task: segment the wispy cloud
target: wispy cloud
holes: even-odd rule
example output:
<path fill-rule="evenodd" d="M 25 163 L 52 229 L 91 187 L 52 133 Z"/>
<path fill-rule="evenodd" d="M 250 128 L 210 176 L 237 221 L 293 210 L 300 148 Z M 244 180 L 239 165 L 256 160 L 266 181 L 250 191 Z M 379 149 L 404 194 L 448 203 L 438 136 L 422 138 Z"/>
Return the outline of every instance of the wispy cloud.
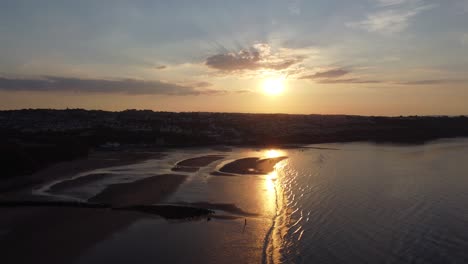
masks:
<path fill-rule="evenodd" d="M 300 79 L 310 79 L 329 78 L 337 78 L 345 75 L 349 73 L 350 71 L 343 69 L 333 69 L 325 71 L 317 72 L 313 74 L 300 77 Z"/>
<path fill-rule="evenodd" d="M 451 84 L 455 84 L 468 83 L 468 80 L 454 79 L 429 79 L 425 80 L 403 81 L 389 81 L 370 79 L 361 78 L 357 77 L 351 78 L 327 78 L 315 80 L 316 83 L 325 84 L 387 84 L 415 86 L 428 86 L 432 85 Z"/>
<path fill-rule="evenodd" d="M 467 80 L 449 79 L 430 79 L 426 80 L 421 80 L 411 81 L 401 82 L 397 82 L 397 84 L 404 85 L 429 85 L 446 84 L 450 84 L 463 83 L 467 82 Z"/>
<path fill-rule="evenodd" d="M 209 82 L 204 81 L 200 81 L 200 82 L 193 83 L 191 86 L 193 87 L 202 88 L 213 86 L 213 84 Z"/>
<path fill-rule="evenodd" d="M 407 29 L 412 19 L 419 14 L 433 8 L 434 4 L 426 4 L 421 0 L 378 0 L 382 8 L 374 13 L 368 14 L 365 19 L 357 22 L 353 22 L 345 23 L 349 28 L 362 29 L 370 32 L 374 32 L 386 35 L 389 35 L 401 32 Z"/>
<path fill-rule="evenodd" d="M 319 80 L 318 83 L 325 84 L 368 84 L 383 83 L 382 81 L 376 80 L 370 80 L 355 78 L 349 78 L 347 79 L 327 79 Z"/>
<path fill-rule="evenodd" d="M 380 6 L 386 6 L 384 7 L 391 6 L 400 5 L 412 1 L 410 0 L 376 0 Z"/>
<path fill-rule="evenodd" d="M 336 69 L 331 69 L 323 71 L 319 71 L 312 74 L 306 75 L 299 78 L 300 79 L 305 79 L 312 80 L 317 83 L 324 84 L 360 84 L 379 83 L 383 83 L 383 81 L 375 80 L 370 80 L 352 76 L 347 78 L 341 78 L 344 76 L 348 76 L 351 72 L 350 70 L 342 68 L 334 68 Z"/>
<path fill-rule="evenodd" d="M 468 83 L 468 80 L 458 79 L 426 79 L 406 81 L 401 81 L 381 80 L 371 79 L 367 77 L 353 74 L 351 70 L 342 68 L 335 68 L 331 69 L 325 70 L 320 71 L 310 74 L 299 77 L 299 79 L 308 79 L 320 84 L 394 84 L 398 85 L 419 86 L 437 85 L 444 84 L 453 84 Z"/>
<path fill-rule="evenodd" d="M 226 52 L 210 56 L 205 60 L 205 65 L 214 69 L 227 72 L 264 69 L 277 70 L 283 70 L 288 68 L 293 65 L 303 61 L 304 57 L 290 55 L 279 52 L 272 52 L 270 45 L 263 43 L 256 44 L 247 49 L 242 49 L 236 52 Z"/>
<path fill-rule="evenodd" d="M 62 77 L 48 77 L 33 79 L 4 78 L 0 77 L 0 90 L 7 91 L 54 92 L 94 93 L 118 93 L 138 95 L 138 94 L 157 95 L 177 95 L 181 96 L 188 95 L 210 95 L 224 93 L 226 91 L 217 90 L 213 89 L 209 90 L 197 88 L 207 87 L 209 83 L 204 82 L 197 85 L 190 86 L 182 85 L 160 81 L 149 81 L 130 79 L 116 80 L 94 79 L 86 79 Z"/>

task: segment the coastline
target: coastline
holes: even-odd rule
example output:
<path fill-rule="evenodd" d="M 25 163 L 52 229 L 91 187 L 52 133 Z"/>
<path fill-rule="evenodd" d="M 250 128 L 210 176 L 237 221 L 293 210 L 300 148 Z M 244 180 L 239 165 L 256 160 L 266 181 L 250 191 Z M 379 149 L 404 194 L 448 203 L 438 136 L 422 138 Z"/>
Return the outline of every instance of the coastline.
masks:
<path fill-rule="evenodd" d="M 38 186 L 47 182 L 51 182 L 56 180 L 69 178 L 79 173 L 108 167 L 128 165 L 144 161 L 150 159 L 159 159 L 165 156 L 163 153 L 157 152 L 151 152 L 136 150 L 129 150 L 125 151 L 95 151 L 90 153 L 88 157 L 65 162 L 59 162 L 32 174 L 13 178 L 8 180 L 0 181 L 0 198 L 7 198 L 14 197 L 18 195 L 27 195 L 27 192 Z"/>
<path fill-rule="evenodd" d="M 271 228 L 273 214 L 267 212 L 275 201 L 266 199 L 272 199 L 270 191 L 265 188 L 264 182 L 269 180 L 256 175 L 273 170 L 275 164 L 286 157 L 269 158 L 255 157 L 250 149 L 239 155 L 234 153 L 234 163 L 247 158 L 255 163 L 256 173 L 252 173 L 250 163 L 236 163 L 237 174 L 232 177 L 211 177 L 209 172 L 231 154 L 214 155 L 205 149 L 199 153 L 185 154 L 177 161 L 177 151 L 167 153 L 167 159 L 161 159 L 164 155 L 160 153 L 120 152 L 103 152 L 95 153 L 87 159 L 58 164 L 37 173 L 32 178 L 42 176 L 40 183 L 58 182 L 50 187 L 51 193 L 77 188 L 83 188 L 97 180 L 112 176 L 108 173 L 91 172 L 95 169 L 138 163 L 148 159 L 153 159 L 157 162 L 165 163 L 170 160 L 173 168 L 181 166 L 200 169 L 200 173 L 160 173 L 153 171 L 154 175 L 142 178 L 137 177 L 137 181 L 109 184 L 100 192 L 88 200 L 91 204 L 109 204 L 107 208 L 59 208 L 46 205 L 37 207 L 25 205 L 8 208 L 0 208 L 0 212 L 5 216 L 0 222 L 0 230 L 8 230 L 4 234 L 0 232 L 0 244 L 9 249 L 7 258 L 19 263 L 27 263 L 34 259 L 49 259 L 54 258 L 60 263 L 73 261 L 95 246 L 112 239 L 113 235 L 123 232 L 127 233 L 130 227 L 152 219 L 157 221 L 157 230 L 161 232 L 169 227 L 163 212 L 151 213 L 152 210 L 160 210 L 176 215 L 184 215 L 183 208 L 199 208 L 205 212 L 213 212 L 213 215 L 205 215 L 192 221 L 184 220 L 176 220 L 170 223 L 180 223 L 188 230 L 195 232 L 203 230 L 212 234 L 211 242 L 224 236 L 224 229 L 228 228 L 230 236 L 237 237 L 238 241 L 250 241 L 252 249 L 237 256 L 234 252 L 240 249 L 228 249 L 230 237 L 223 238 L 224 244 L 216 246 L 228 251 L 237 259 L 247 253 L 250 259 L 261 261 L 265 242 L 269 240 L 265 235 Z M 208 192 L 206 197 L 213 197 L 206 200 L 197 196 L 187 195 L 198 198 L 167 201 L 185 182 L 207 182 L 206 177 L 210 178 L 205 188 L 196 191 L 201 193 Z M 36 184 L 2 197 L 12 200 L 42 199 L 40 196 L 32 196 L 29 192 Z M 40 238 L 28 241 L 23 247 L 21 242 L 27 240 L 27 233 L 34 233 L 37 228 L 41 229 Z M 71 237 L 77 237 L 76 243 L 62 245 L 53 239 L 67 240 Z M 33 253 L 29 256 L 14 257 L 21 254 L 24 246 Z M 56 258 L 49 246 L 61 250 L 62 254 Z M 73 179 L 74 175 L 87 171 L 91 173 Z M 221 183 L 224 188 L 217 188 L 210 181 Z M 242 172 L 250 172 L 252 177 L 241 177 Z M 216 229 L 210 230 L 209 222 L 214 222 Z M 39 243 L 49 245 L 44 247 L 32 248 Z M 178 234 L 180 238 L 186 239 L 188 234 Z M 103 227 L 107 221 L 116 223 Z M 53 228 L 59 221 L 60 227 Z M 178 229 L 176 224 L 170 230 Z M 158 205 L 154 209 L 150 206 L 154 204 Z M 87 219 L 82 224 L 79 219 Z M 142 168 L 138 166 L 133 169 Z"/>

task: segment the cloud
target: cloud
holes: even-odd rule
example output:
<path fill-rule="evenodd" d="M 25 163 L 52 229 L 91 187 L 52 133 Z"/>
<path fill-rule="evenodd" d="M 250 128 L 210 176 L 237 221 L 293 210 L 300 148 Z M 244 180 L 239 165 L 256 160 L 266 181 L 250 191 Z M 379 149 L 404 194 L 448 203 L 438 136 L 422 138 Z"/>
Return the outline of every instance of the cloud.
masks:
<path fill-rule="evenodd" d="M 364 20 L 359 22 L 348 23 L 347 26 L 358 29 L 362 29 L 366 30 L 370 32 L 377 32 L 385 34 L 391 34 L 401 32 L 407 28 L 409 24 L 408 20 L 419 12 L 411 11 L 405 12 L 401 12 L 393 10 L 384 11 L 366 16 L 368 17 Z"/>
<path fill-rule="evenodd" d="M 383 81 L 362 79 L 357 77 L 341 78 L 342 77 L 350 74 L 352 71 L 341 68 L 335 68 L 337 69 L 332 69 L 324 71 L 317 72 L 313 74 L 303 76 L 298 79 L 306 79 L 313 80 L 317 83 L 324 84 L 360 84 L 379 83 L 383 83 Z"/>
<path fill-rule="evenodd" d="M 88 93 L 116 93 L 131 94 L 135 95 L 139 94 L 156 95 L 177 95 L 181 96 L 188 95 L 200 95 L 204 94 L 211 95 L 218 93 L 224 93 L 224 91 L 212 90 L 204 90 L 196 89 L 203 86 L 187 86 L 171 83 L 159 81 L 149 81 L 130 79 L 115 80 L 95 79 L 86 79 L 62 77 L 46 77 L 38 79 L 22 79 L 4 78 L 0 77 L 0 90 L 7 91 L 53 92 L 65 92 Z"/>
<path fill-rule="evenodd" d="M 345 78 L 347 79 L 339 78 L 328 78 L 320 79 L 316 80 L 317 83 L 324 84 L 386 84 L 409 85 L 430 85 L 445 84 L 449 84 L 466 83 L 468 80 L 452 79 L 429 79 L 425 80 L 405 81 L 403 82 L 387 81 L 368 79 L 358 78 L 360 77 L 354 77 L 352 78 Z"/>
<path fill-rule="evenodd" d="M 465 80 L 446 79 L 430 79 L 428 80 L 419 80 L 413 81 L 399 82 L 396 84 L 405 85 L 429 85 L 446 84 L 451 84 L 468 82 Z"/>
<path fill-rule="evenodd" d="M 318 83 L 323 84 L 369 84 L 382 83 L 382 81 L 374 80 L 368 80 L 356 78 L 349 78 L 347 79 L 329 79 L 319 80 Z"/>
<path fill-rule="evenodd" d="M 242 49 L 237 52 L 227 52 L 210 56 L 206 59 L 205 63 L 208 67 L 222 71 L 227 72 L 250 70 L 268 69 L 273 70 L 283 70 L 288 68 L 293 65 L 303 61 L 304 57 L 302 56 L 296 56 L 280 53 L 282 52 L 273 53 L 270 46 L 264 43 L 258 43 L 247 49 Z"/>
<path fill-rule="evenodd" d="M 250 90 L 244 89 L 239 90 L 235 91 L 235 93 L 240 94 L 252 93 L 252 91 Z"/>
<path fill-rule="evenodd" d="M 308 79 L 320 84 L 386 84 L 409 85 L 427 85 L 450 84 L 467 83 L 468 80 L 456 79 L 429 79 L 409 81 L 404 81 L 400 82 L 396 81 L 388 81 L 363 78 L 358 76 L 356 77 L 352 76 L 348 78 L 340 78 L 350 74 L 351 72 L 347 70 L 341 69 L 333 69 L 330 70 L 319 72 L 301 77 L 298 79 Z"/>
<path fill-rule="evenodd" d="M 329 70 L 321 72 L 314 73 L 314 74 L 301 77 L 299 78 L 302 79 L 310 79 L 329 78 L 337 78 L 345 75 L 349 73 L 349 71 L 344 69 L 331 69 L 333 70 Z"/>
<path fill-rule="evenodd" d="M 191 85 L 191 86 L 199 88 L 203 88 L 212 86 L 213 84 L 209 82 L 203 81 L 199 82 L 197 82 Z"/>
<path fill-rule="evenodd" d="M 380 4 L 384 9 L 368 15 L 363 21 L 353 22 L 346 23 L 346 26 L 356 29 L 362 29 L 371 32 L 382 33 L 380 34 L 389 35 L 401 32 L 409 27 L 411 19 L 413 18 L 422 12 L 433 8 L 435 5 L 426 4 L 422 1 L 414 0 L 413 1 L 407 0 L 379 0 Z M 390 7 L 393 9 L 386 9 Z"/>
<path fill-rule="evenodd" d="M 378 2 L 380 6 L 392 6 L 399 5 L 409 2 L 408 0 L 377 0 L 377 2 Z"/>
<path fill-rule="evenodd" d="M 282 42 L 282 46 L 286 48 L 297 49 L 305 49 L 317 46 L 319 45 L 319 42 L 316 41 L 306 37 L 301 37 L 295 36 L 297 37 L 287 39 Z"/>

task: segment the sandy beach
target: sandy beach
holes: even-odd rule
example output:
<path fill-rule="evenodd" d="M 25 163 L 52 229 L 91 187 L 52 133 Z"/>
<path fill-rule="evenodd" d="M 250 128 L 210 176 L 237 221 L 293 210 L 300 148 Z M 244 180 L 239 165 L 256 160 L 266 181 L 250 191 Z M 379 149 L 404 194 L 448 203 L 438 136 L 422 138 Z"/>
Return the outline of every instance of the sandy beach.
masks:
<path fill-rule="evenodd" d="M 49 191 L 53 193 L 57 193 L 73 188 L 78 188 L 84 186 L 85 186 L 90 183 L 109 177 L 110 177 L 114 174 L 106 173 L 92 173 L 75 179 L 65 180 L 51 186 L 50 190 Z"/>
<path fill-rule="evenodd" d="M 191 158 L 183 160 L 177 163 L 171 170 L 177 172 L 195 172 L 199 170 L 200 168 L 208 165 L 216 161 L 223 159 L 226 156 L 220 155 L 208 155 L 204 156 L 192 158 Z"/>
<path fill-rule="evenodd" d="M 10 206 L 0 206 L 0 247 L 8 249 L 5 258 L 8 263 L 30 263 L 38 260 L 50 263 L 67 263 L 72 262 L 95 245 L 110 238 L 115 234 L 127 229 L 132 225 L 144 219 L 178 219 L 181 223 L 201 220 L 207 222 L 210 218 L 228 222 L 215 224 L 220 230 L 212 234 L 214 237 L 223 236 L 223 229 L 234 230 L 232 224 L 241 221 L 238 231 L 244 233 L 248 217 L 251 229 L 260 230 L 241 239 L 255 240 L 255 249 L 248 254 L 258 259 L 261 255 L 263 237 L 271 221 L 258 213 L 262 210 L 249 210 L 258 207 L 254 192 L 250 191 L 254 199 L 250 202 L 235 195 L 227 200 L 221 195 L 214 199 L 174 200 L 166 205 L 167 198 L 172 196 L 184 182 L 194 177 L 194 172 L 207 166 L 211 166 L 224 159 L 226 155 L 194 155 L 176 162 L 168 169 L 179 173 L 160 173 L 150 170 L 155 175 L 145 176 L 134 181 L 110 184 L 89 199 L 90 206 L 58 205 L 48 204 L 47 198 L 30 194 L 32 187 L 62 179 L 48 189 L 51 194 L 80 189 L 114 176 L 113 172 L 117 173 L 119 169 L 92 171 L 103 168 L 133 164 L 150 159 L 159 160 L 166 155 L 158 153 L 114 152 L 98 152 L 92 154 L 89 158 L 55 165 L 28 177 L 30 181 L 24 188 L 0 197 L 5 201 L 14 201 Z M 233 181 L 240 174 L 265 174 L 273 170 L 275 165 L 286 157 L 263 159 L 255 157 L 238 159 L 222 167 L 218 174 L 233 176 Z M 90 173 L 71 180 L 76 174 L 89 171 Z M 209 226 L 194 224 L 194 231 Z M 241 190 L 235 184 L 228 188 L 236 192 Z M 248 189 L 255 190 L 261 189 L 248 183 Z M 131 171 L 126 168 L 125 177 L 132 177 Z M 15 198 L 19 201 L 32 201 L 24 203 L 14 204 Z M 220 189 L 211 186 L 216 193 L 227 187 Z M 159 228 L 164 228 L 165 224 L 158 222 Z M 93 208 L 94 204 L 103 206 L 100 208 Z M 39 203 L 34 204 L 35 198 Z"/>
<path fill-rule="evenodd" d="M 206 166 L 215 161 L 224 158 L 224 156 L 220 155 L 207 155 L 205 156 L 192 158 L 186 159 L 182 161 L 177 163 L 176 166 L 195 167 L 201 167 Z"/>
<path fill-rule="evenodd" d="M 110 211 L 99 209 L 61 208 L 33 208 L 24 207 L 12 209 L 0 208 L 0 231 L 0 248 L 2 248 L 2 263 L 71 263 L 85 251 L 98 242 L 125 228 L 138 219 L 151 217 L 151 215 L 136 212 Z"/>
<path fill-rule="evenodd" d="M 162 175 L 158 175 L 134 182 L 130 183 L 113 184 L 108 186 L 105 190 L 90 199 L 89 202 L 96 203 L 110 204 L 115 207 L 119 207 L 135 205 L 149 205 L 157 203 L 175 191 L 180 184 L 184 182 L 187 177 L 188 176 L 175 174 L 166 174 Z"/>
<path fill-rule="evenodd" d="M 0 198 L 5 197 L 10 197 L 18 194 L 23 195 L 27 193 L 33 188 L 47 182 L 53 181 L 59 179 L 69 178 L 79 173 L 96 169 L 131 164 L 143 161 L 149 159 L 157 159 L 162 158 L 164 154 L 155 152 L 137 151 L 96 151 L 90 153 L 88 157 L 71 161 L 58 163 L 50 166 L 40 171 L 33 174 L 5 181 L 0 182 L 0 192 L 1 190 Z"/>

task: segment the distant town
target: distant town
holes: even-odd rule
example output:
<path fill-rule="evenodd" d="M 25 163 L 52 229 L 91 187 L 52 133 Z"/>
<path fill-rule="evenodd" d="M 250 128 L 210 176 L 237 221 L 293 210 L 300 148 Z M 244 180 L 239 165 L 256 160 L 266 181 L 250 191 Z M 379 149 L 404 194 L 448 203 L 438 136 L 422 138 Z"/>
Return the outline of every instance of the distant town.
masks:
<path fill-rule="evenodd" d="M 192 112 L 179 113 L 167 112 L 156 112 L 148 110 L 130 110 L 115 112 L 75 109 L 59 110 L 36 109 L 0 111 L 0 131 L 3 141 L 0 147 L 4 162 L 10 160 L 13 175 L 19 170 L 13 165 L 22 162 L 20 174 L 59 160 L 66 160 L 84 156 L 92 149 L 118 150 L 132 147 L 145 148 L 193 147 L 198 146 L 270 146 L 283 147 L 302 144 L 363 141 L 415 144 L 440 138 L 463 137 L 468 136 L 468 117 L 464 116 L 449 117 L 445 116 L 420 116 L 392 117 L 336 115 L 247 114 L 239 113 L 214 113 Z"/>

